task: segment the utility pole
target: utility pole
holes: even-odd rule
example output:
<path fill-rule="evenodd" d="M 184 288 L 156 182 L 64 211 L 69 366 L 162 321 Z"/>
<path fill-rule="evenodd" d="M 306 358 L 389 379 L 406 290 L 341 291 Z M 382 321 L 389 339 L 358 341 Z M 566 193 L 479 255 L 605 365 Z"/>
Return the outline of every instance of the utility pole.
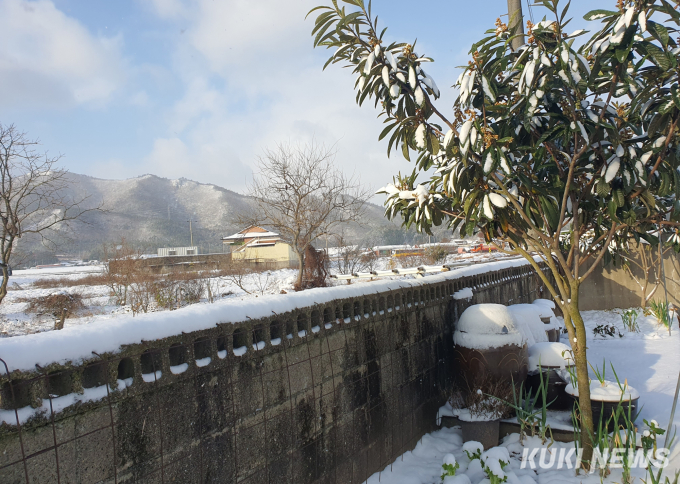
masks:
<path fill-rule="evenodd" d="M 507 0 L 508 8 L 508 26 L 512 36 L 518 35 L 512 41 L 511 45 L 513 50 L 516 51 L 525 43 L 524 34 L 524 30 L 522 8 L 522 0 Z"/>
<path fill-rule="evenodd" d="M 188 220 L 190 231 L 190 247 L 193 247 L 193 239 L 192 224 L 192 220 L 190 219 Z"/>

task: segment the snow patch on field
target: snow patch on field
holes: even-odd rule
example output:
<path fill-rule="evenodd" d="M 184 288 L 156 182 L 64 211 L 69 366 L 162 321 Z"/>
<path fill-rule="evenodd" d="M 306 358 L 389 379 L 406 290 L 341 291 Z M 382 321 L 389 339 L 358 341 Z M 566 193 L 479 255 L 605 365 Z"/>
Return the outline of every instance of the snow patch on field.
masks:
<path fill-rule="evenodd" d="M 43 366 L 52 363 L 76 362 L 92 356 L 92 352 L 100 353 L 115 352 L 123 345 L 155 340 L 182 333 L 210 328 L 218 324 L 233 323 L 285 313 L 299 308 L 328 303 L 338 299 L 368 296 L 391 290 L 421 286 L 489 272 L 528 265 L 524 259 L 510 259 L 465 267 L 449 272 L 417 279 L 380 280 L 368 283 L 313 289 L 295 293 L 269 295 L 247 298 L 225 298 L 212 304 L 195 304 L 177 310 L 143 314 L 135 316 L 125 315 L 116 317 L 104 316 L 93 316 L 87 324 L 75 325 L 67 324 L 63 330 L 39 333 L 0 339 L 0 353 L 11 370 L 33 370 L 36 364 Z"/>

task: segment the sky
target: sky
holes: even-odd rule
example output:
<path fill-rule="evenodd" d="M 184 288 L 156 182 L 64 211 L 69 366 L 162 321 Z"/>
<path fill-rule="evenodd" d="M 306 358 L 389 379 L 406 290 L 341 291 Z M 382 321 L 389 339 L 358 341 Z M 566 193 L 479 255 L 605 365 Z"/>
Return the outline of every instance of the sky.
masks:
<path fill-rule="evenodd" d="M 336 165 L 346 173 L 359 175 L 362 182 L 375 189 L 389 182 L 397 172 L 410 172 L 414 167 L 398 153 L 387 158 L 385 141 L 377 142 L 383 124 L 371 102 L 356 106 L 351 71 L 337 65 L 321 70 L 331 51 L 311 48 L 314 14 L 305 20 L 308 10 L 329 0 L 0 0 L 0 124 L 13 124 L 52 156 L 62 155 L 61 166 L 72 172 L 119 180 L 148 174 L 215 184 L 239 192 L 245 192 L 259 154 L 279 143 L 320 143 L 337 148 Z M 427 70 L 444 93 L 436 106 L 449 113 L 456 94 L 451 87 L 468 58 L 469 47 L 507 10 L 506 0 L 451 0 L 427 1 L 373 0 L 373 12 L 379 16 L 379 25 L 388 27 L 387 41 L 417 41 L 417 53 L 436 59 Z M 614 8 L 615 0 L 572 0 L 570 11 L 574 30 L 584 26 L 583 13 L 596 8 Z M 523 0 L 524 15 L 538 21 L 547 13 L 534 5 L 530 10 Z"/>

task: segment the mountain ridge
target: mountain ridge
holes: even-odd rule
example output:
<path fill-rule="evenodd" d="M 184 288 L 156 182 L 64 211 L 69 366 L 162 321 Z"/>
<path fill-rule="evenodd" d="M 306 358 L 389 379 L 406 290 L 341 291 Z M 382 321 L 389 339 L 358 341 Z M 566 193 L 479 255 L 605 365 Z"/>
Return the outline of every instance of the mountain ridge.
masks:
<path fill-rule="evenodd" d="M 74 199 L 87 198 L 86 204 L 95 205 L 102 202 L 103 211 L 88 212 L 83 218 L 83 223 L 78 223 L 68 238 L 60 241 L 58 251 L 87 258 L 96 257 L 102 245 L 119 242 L 122 237 L 153 252 L 158 247 L 186 246 L 190 244 L 189 220 L 192 220 L 194 245 L 198 245 L 201 252 L 221 252 L 221 238 L 239 231 L 238 217 L 254 205 L 249 197 L 214 184 L 198 182 L 187 178 L 172 179 L 149 174 L 123 179 L 108 179 L 68 172 L 69 186 L 65 194 Z M 361 225 L 351 224 L 345 231 L 346 238 L 351 241 L 373 239 L 393 243 L 402 243 L 413 232 L 402 229 L 397 223 L 387 220 L 384 216 L 384 208 L 369 202 Z M 32 244 L 23 250 L 33 252 L 41 250 Z"/>

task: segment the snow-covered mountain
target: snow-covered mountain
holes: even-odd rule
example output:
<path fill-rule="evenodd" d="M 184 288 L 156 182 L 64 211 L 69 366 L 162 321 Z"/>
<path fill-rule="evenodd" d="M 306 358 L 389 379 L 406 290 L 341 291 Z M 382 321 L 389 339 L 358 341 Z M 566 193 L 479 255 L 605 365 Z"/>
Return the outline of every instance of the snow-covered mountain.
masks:
<path fill-rule="evenodd" d="M 238 217 L 248 210 L 251 203 L 248 197 L 212 184 L 204 184 L 182 178 L 174 180 L 148 175 L 122 180 L 101 179 L 78 174 L 70 173 L 71 186 L 69 195 L 75 198 L 89 197 L 87 203 L 93 205 L 102 202 L 104 211 L 87 214 L 84 219 L 87 223 L 76 226 L 70 242 L 60 244 L 60 252 L 87 255 L 105 242 L 110 243 L 120 241 L 121 237 L 136 243 L 142 243 L 152 249 L 170 246 L 185 246 L 190 244 L 189 222 L 191 218 L 195 245 L 199 245 L 201 252 L 221 250 L 221 237 L 239 231 Z M 399 228 L 399 224 L 386 220 L 383 216 L 384 208 L 369 203 L 364 223 L 348 227 L 347 234 L 353 240 L 371 238 L 386 243 L 400 243 L 412 236 Z"/>

